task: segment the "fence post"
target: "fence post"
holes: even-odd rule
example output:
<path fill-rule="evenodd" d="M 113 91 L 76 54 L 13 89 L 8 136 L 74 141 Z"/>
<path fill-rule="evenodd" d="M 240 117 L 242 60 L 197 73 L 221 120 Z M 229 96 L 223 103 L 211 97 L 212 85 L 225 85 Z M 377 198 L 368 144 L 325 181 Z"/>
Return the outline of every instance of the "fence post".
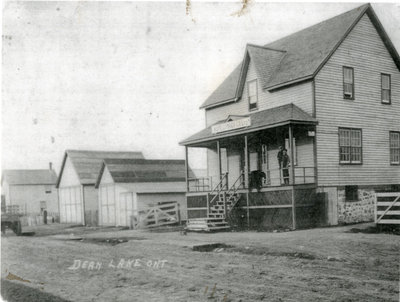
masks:
<path fill-rule="evenodd" d="M 158 209 L 154 209 L 154 213 L 155 223 L 157 226 L 158 222 Z"/>
<path fill-rule="evenodd" d="M 180 205 L 178 202 L 175 206 L 176 207 L 178 222 L 180 226 L 181 224 L 181 218 L 180 209 Z"/>

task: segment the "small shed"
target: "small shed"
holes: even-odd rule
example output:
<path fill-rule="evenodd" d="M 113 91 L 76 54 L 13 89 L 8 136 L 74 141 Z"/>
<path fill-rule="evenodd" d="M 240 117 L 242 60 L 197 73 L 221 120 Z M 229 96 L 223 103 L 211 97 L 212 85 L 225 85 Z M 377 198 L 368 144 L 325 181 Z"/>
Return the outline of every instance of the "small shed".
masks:
<path fill-rule="evenodd" d="M 96 185 L 99 190 L 98 200 L 99 214 L 99 225 L 126 226 L 130 226 L 132 216 L 137 217 L 145 211 L 164 204 L 177 203 L 181 220 L 187 220 L 187 210 L 185 197 L 186 187 L 185 179 L 186 171 L 185 160 L 156 160 L 134 159 L 104 159 L 102 167 Z"/>
<path fill-rule="evenodd" d="M 57 191 L 55 187 L 57 176 L 50 164 L 50 169 L 20 170 L 4 170 L 2 177 L 2 207 L 14 207 L 16 211 L 27 216 L 40 216 L 46 211 L 49 215 L 58 216 L 58 204 Z"/>
<path fill-rule="evenodd" d="M 87 225 L 97 225 L 98 215 L 98 193 L 95 188 L 95 184 L 97 179 L 104 159 L 109 158 L 144 158 L 142 152 L 123 152 L 101 151 L 77 150 L 66 150 L 64 156 L 60 172 L 57 182 L 57 186 L 59 194 L 60 222 Z"/>

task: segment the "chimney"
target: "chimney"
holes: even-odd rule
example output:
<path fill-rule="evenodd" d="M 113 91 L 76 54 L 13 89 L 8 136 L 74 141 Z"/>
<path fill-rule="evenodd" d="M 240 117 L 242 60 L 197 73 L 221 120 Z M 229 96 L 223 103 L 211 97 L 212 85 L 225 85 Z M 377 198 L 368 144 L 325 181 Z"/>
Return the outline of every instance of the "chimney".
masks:
<path fill-rule="evenodd" d="M 52 162 L 49 162 L 49 170 L 52 170 Z"/>

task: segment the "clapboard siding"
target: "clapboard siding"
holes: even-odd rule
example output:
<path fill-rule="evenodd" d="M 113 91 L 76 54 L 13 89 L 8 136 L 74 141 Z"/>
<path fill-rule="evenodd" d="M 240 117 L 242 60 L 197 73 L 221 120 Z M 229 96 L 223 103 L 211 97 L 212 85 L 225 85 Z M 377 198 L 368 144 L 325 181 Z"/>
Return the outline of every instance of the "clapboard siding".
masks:
<path fill-rule="evenodd" d="M 261 84 L 258 80 L 257 86 L 258 90 L 258 110 L 264 110 L 280 106 L 291 103 L 295 104 L 309 114 L 313 114 L 312 103 L 312 86 L 311 82 L 307 82 L 286 88 L 287 89 L 278 90 L 271 93 L 261 88 Z M 206 125 L 209 126 L 218 121 L 226 119 L 228 115 L 240 115 L 249 114 L 247 82 L 258 78 L 256 70 L 252 61 L 250 61 L 246 77 L 246 81 L 241 99 L 237 102 L 209 109 L 206 109 Z"/>
<path fill-rule="evenodd" d="M 389 131 L 400 131 L 400 73 L 367 15 L 365 14 L 317 75 L 315 79 L 316 116 L 319 122 L 317 129 L 317 146 L 318 182 L 319 186 L 346 185 L 352 185 L 391 184 L 400 182 L 400 166 L 391 166 L 389 160 Z M 363 154 L 363 165 L 339 165 L 339 155 L 338 127 L 362 128 Z M 343 66 L 354 67 L 355 100 L 343 100 L 343 78 L 342 70 Z M 381 73 L 391 74 L 392 105 L 381 104 Z"/>

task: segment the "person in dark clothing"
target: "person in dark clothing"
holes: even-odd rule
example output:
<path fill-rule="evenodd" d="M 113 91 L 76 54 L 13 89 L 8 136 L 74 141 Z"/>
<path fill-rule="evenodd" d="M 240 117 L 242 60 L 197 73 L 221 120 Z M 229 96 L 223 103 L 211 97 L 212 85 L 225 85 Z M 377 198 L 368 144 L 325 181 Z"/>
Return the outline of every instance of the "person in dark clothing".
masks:
<path fill-rule="evenodd" d="M 284 184 L 287 185 L 289 184 L 289 171 L 290 159 L 288 155 L 287 156 L 287 151 L 288 150 L 284 149 L 282 155 L 282 170 L 283 174 Z"/>
<path fill-rule="evenodd" d="M 257 170 L 250 172 L 250 179 L 249 186 L 251 191 L 254 188 L 256 188 L 258 192 L 259 192 L 262 187 L 263 179 L 267 178 L 266 177 L 266 175 L 263 171 Z"/>

